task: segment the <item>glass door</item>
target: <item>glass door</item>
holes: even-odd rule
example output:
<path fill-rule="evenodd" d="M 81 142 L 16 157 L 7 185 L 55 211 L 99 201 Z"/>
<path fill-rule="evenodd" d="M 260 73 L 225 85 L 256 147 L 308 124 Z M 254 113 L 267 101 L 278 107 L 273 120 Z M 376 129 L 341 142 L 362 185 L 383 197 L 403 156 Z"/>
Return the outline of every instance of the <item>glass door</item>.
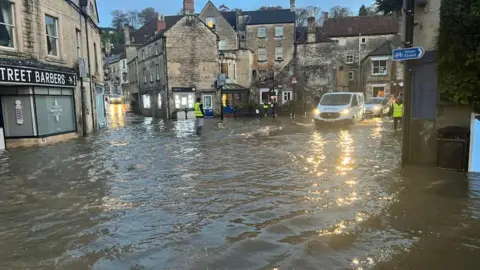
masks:
<path fill-rule="evenodd" d="M 205 110 L 209 109 L 213 109 L 213 95 L 204 95 L 203 98 L 203 106 Z"/>

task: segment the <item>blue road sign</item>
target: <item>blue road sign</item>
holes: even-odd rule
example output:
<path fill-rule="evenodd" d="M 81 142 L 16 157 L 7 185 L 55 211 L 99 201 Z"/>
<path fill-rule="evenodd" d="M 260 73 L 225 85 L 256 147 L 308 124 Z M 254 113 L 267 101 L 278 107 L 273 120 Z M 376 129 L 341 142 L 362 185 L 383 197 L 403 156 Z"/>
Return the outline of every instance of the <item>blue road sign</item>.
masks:
<path fill-rule="evenodd" d="M 411 47 L 413 48 L 408 48 L 394 49 L 392 53 L 393 60 L 396 61 L 402 61 L 420 59 L 424 56 L 425 52 L 425 50 L 421 47 Z"/>

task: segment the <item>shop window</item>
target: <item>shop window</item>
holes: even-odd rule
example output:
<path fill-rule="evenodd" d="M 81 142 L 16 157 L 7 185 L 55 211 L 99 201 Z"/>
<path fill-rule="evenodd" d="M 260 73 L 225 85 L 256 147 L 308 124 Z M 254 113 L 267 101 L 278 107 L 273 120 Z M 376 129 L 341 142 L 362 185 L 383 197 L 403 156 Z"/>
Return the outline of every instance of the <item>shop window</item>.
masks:
<path fill-rule="evenodd" d="M 157 108 L 160 109 L 162 108 L 162 97 L 161 93 L 158 93 L 157 102 Z"/>
<path fill-rule="evenodd" d="M 66 132 L 71 132 L 75 131 L 75 122 L 74 107 L 73 96 L 37 96 L 35 98 L 36 115 L 38 124 L 38 135 L 47 135 Z"/>
<path fill-rule="evenodd" d="M 31 100 L 32 96 L 2 96 L 1 100 L 5 135 L 5 137 L 21 137 L 32 136 L 36 135 L 34 132 L 32 116 Z"/>
<path fill-rule="evenodd" d="M 14 48 L 15 44 L 14 45 L 15 37 L 15 28 L 14 11 L 14 6 L 11 2 L 7 1 L 0 1 L 0 11 L 2 16 L 0 16 L 0 46 Z"/>
<path fill-rule="evenodd" d="M 145 109 L 149 109 L 151 108 L 151 104 L 150 95 L 145 95 L 147 94 L 143 95 L 142 94 L 142 98 L 143 108 Z"/>
<path fill-rule="evenodd" d="M 46 32 L 47 46 L 47 53 L 50 55 L 55 56 L 59 56 L 59 44 L 58 19 L 47 15 L 45 17 Z"/>

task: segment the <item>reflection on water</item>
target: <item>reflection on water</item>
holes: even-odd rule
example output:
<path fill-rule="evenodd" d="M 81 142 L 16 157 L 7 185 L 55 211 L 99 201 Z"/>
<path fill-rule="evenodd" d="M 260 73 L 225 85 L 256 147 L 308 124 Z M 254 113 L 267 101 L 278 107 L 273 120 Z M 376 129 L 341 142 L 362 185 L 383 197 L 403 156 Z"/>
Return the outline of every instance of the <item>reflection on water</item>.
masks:
<path fill-rule="evenodd" d="M 124 121 L 125 113 L 125 105 L 123 104 L 108 104 L 107 107 L 107 114 L 109 126 L 109 128 L 115 129 L 126 126 L 125 125 L 125 119 Z"/>
<path fill-rule="evenodd" d="M 391 129 L 391 124 L 375 119 L 347 129 L 315 130 L 311 125 L 294 123 L 287 119 L 226 120 L 221 126 L 213 118 L 205 121 L 205 133 L 198 137 L 194 133 L 194 120 L 172 121 L 126 116 L 121 106 L 113 105 L 109 110 L 110 129 L 95 136 L 42 148 L 14 150 L 0 155 L 0 241 L 0 269 L 301 269 L 480 269 L 479 263 L 476 259 L 480 249 L 480 188 L 479 179 L 472 175 L 468 179 L 456 173 L 412 168 L 402 174 L 399 169 L 400 139 Z"/>

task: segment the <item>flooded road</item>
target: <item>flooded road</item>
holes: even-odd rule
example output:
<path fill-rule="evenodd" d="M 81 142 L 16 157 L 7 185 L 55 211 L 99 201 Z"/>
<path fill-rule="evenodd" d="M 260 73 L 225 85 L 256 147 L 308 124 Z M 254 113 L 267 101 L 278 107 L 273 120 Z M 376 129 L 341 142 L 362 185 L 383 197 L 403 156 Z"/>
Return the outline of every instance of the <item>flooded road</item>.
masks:
<path fill-rule="evenodd" d="M 391 120 L 372 119 L 347 129 L 333 128 L 317 130 L 311 124 L 283 118 L 271 119 L 226 119 L 223 125 L 212 119 L 206 120 L 205 133 L 200 137 L 193 135 L 194 121 L 169 122 L 125 115 L 120 107 L 110 107 L 110 128 L 93 136 L 42 148 L 13 150 L 0 155 L 0 269 L 434 269 L 480 269 L 480 177 L 451 172 L 410 168 L 403 174 L 400 169 L 401 132 L 393 132 Z"/>

